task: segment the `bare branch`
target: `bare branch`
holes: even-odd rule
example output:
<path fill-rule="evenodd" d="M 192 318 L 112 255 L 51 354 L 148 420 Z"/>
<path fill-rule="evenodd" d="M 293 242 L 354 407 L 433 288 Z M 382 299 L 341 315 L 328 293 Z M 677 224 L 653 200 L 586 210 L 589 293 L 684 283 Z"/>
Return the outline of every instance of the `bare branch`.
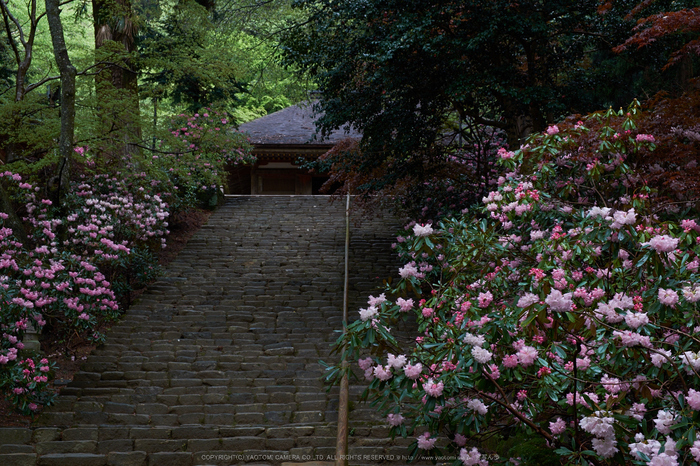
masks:
<path fill-rule="evenodd" d="M 522 413 L 513 407 L 507 400 L 501 401 L 499 398 L 477 389 L 477 393 L 481 396 L 497 403 L 503 407 L 513 415 L 533 429 L 540 435 L 547 439 L 552 444 L 556 443 L 556 439 L 552 435 L 528 418 Z M 493 381 L 489 374 L 486 375 Z"/>
<path fill-rule="evenodd" d="M 27 93 L 39 87 L 48 82 L 60 79 L 60 76 L 48 76 L 50 77 L 46 77 L 35 83 L 31 84 L 26 87 L 25 92 Z"/>

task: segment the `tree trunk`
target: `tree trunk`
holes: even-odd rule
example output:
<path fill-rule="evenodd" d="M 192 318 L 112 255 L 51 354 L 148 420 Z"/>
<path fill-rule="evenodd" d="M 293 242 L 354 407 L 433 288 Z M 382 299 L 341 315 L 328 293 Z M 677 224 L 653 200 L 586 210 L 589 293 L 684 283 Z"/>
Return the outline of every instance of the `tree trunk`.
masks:
<path fill-rule="evenodd" d="M 25 33 L 24 26 L 18 18 L 14 16 L 10 10 L 10 6 L 6 0 L 0 0 L 0 9 L 2 13 L 4 26 L 7 36 L 8 43 L 13 53 L 17 67 L 15 75 L 15 102 L 21 102 L 28 91 L 27 76 L 33 57 L 33 47 L 37 30 L 36 0 L 31 0 L 28 5 L 29 21 L 29 32 Z M 10 163 L 20 158 L 22 145 L 14 142 L 9 144 L 5 147 L 6 155 L 6 162 Z M 11 128 L 19 128 L 22 122 L 19 112 L 14 111 L 9 126 Z M 13 38 L 12 27 L 16 28 L 18 39 Z"/>
<path fill-rule="evenodd" d="M 56 184 L 54 194 L 55 205 L 61 206 L 61 194 L 68 189 L 70 177 L 71 162 L 73 155 L 74 126 L 75 120 L 76 70 L 70 61 L 65 43 L 61 20 L 60 19 L 59 0 L 45 0 L 47 17 L 54 51 L 54 56 L 61 75 L 61 126 L 59 144 L 60 159 L 58 165 L 58 172 L 56 176 Z"/>
<path fill-rule="evenodd" d="M 109 156 L 131 155 L 138 151 L 134 143 L 140 141 L 141 136 L 137 73 L 131 60 L 119 60 L 119 65 L 108 65 L 95 77 L 95 84 L 97 100 L 97 118 L 101 122 L 103 134 L 107 134 L 108 140 L 101 150 Z M 101 48 L 106 41 L 120 42 L 127 54 L 136 51 L 135 39 L 137 32 L 136 22 L 132 18 L 132 6 L 130 0 L 92 0 L 93 10 L 95 42 L 96 51 Z"/>
<path fill-rule="evenodd" d="M 506 136 L 508 145 L 511 150 L 518 149 L 525 140 L 533 131 L 533 124 L 532 117 L 519 105 L 508 97 L 505 96 L 500 99 L 500 105 L 503 110 Z"/>

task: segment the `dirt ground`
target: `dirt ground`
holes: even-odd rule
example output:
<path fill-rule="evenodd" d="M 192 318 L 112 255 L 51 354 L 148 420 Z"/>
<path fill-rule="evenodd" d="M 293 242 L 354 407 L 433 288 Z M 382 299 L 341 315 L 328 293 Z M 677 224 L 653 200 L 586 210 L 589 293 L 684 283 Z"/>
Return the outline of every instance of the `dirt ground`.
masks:
<path fill-rule="evenodd" d="M 42 336 L 41 344 L 43 353 L 47 355 L 58 365 L 55 375 L 53 387 L 56 391 L 71 381 L 73 377 L 87 357 L 95 348 L 96 346 L 85 343 L 73 348 L 67 348 L 59 344 L 48 336 Z M 170 221 L 170 234 L 167 238 L 167 247 L 157 253 L 160 265 L 165 266 L 177 257 L 178 253 L 183 249 L 187 242 L 198 229 L 207 222 L 211 212 L 203 210 L 193 210 L 177 216 Z M 15 412 L 11 403 L 0 393 L 0 427 L 30 427 L 32 420 L 32 416 L 23 416 Z M 132 301 L 146 290 L 136 290 L 131 297 Z"/>

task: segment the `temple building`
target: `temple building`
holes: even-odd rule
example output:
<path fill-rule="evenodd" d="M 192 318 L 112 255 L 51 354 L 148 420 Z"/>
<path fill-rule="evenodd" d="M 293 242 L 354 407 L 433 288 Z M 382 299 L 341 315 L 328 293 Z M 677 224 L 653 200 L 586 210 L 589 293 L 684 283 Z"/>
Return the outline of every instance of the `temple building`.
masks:
<path fill-rule="evenodd" d="M 228 167 L 228 189 L 230 194 L 243 194 L 274 195 L 287 194 L 306 195 L 319 194 L 319 189 L 328 178 L 326 175 L 313 174 L 300 166 L 306 160 L 312 160 L 328 151 L 338 142 L 347 138 L 361 138 L 360 134 L 353 130 L 339 130 L 322 139 L 316 131 L 314 114 L 311 102 L 292 106 L 241 125 L 239 130 L 248 134 L 254 147 L 252 152 L 257 158 L 256 164 L 239 167 Z"/>

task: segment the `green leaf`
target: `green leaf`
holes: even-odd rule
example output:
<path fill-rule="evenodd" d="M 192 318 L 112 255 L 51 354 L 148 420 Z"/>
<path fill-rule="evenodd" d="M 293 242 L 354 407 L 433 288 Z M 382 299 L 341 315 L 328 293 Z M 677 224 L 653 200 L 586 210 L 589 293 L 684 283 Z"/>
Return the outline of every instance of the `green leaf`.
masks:
<path fill-rule="evenodd" d="M 653 254 L 650 252 L 645 253 L 642 258 L 637 262 L 636 266 L 637 268 L 641 267 L 644 263 L 646 263 L 651 256 Z"/>

